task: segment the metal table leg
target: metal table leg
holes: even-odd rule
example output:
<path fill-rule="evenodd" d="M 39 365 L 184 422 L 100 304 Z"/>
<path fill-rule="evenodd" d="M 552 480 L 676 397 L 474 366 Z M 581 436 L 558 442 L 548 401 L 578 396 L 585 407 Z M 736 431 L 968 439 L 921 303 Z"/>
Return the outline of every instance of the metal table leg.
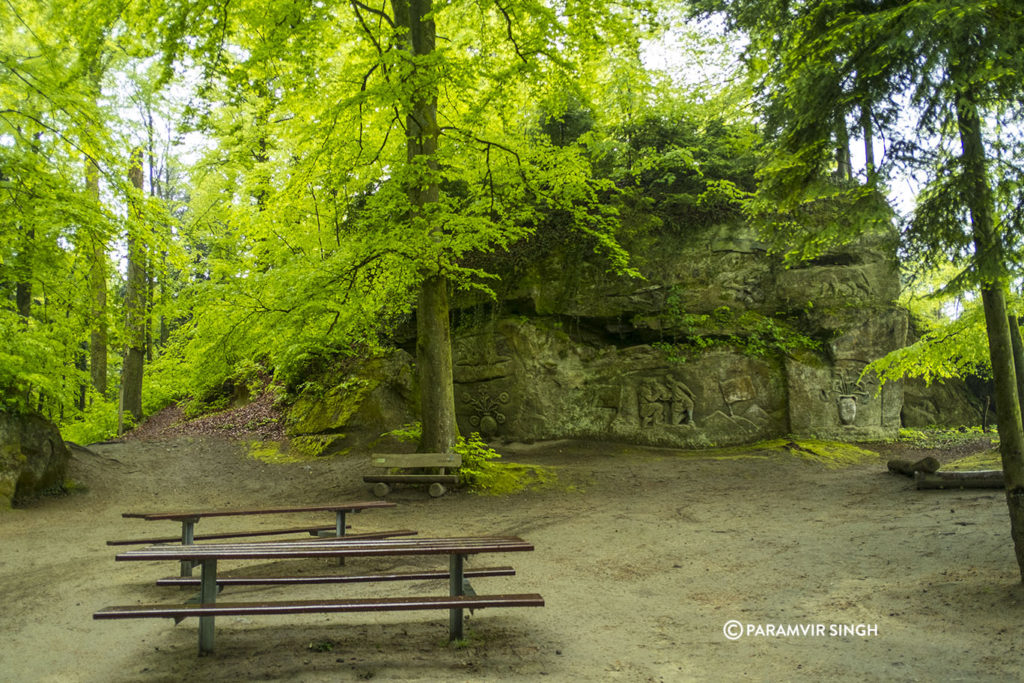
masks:
<path fill-rule="evenodd" d="M 194 524 L 199 521 L 199 517 L 180 520 L 182 524 L 182 545 L 190 545 L 194 543 Z M 192 568 L 194 564 L 191 560 L 182 560 L 181 565 L 180 576 L 189 578 L 192 574 Z"/>
<path fill-rule="evenodd" d="M 336 537 L 341 538 L 345 535 L 346 529 L 346 510 L 336 510 Z M 339 566 L 344 566 L 345 562 L 345 557 L 339 557 L 338 562 Z"/>
<path fill-rule="evenodd" d="M 216 603 L 217 587 L 216 577 L 217 571 L 217 559 L 204 559 L 201 564 L 202 568 L 200 591 L 200 605 L 211 605 Z M 214 648 L 214 616 L 200 616 L 199 621 L 199 655 L 212 653 Z"/>
<path fill-rule="evenodd" d="M 464 556 L 459 554 L 452 554 L 450 557 L 450 573 L 449 584 L 451 596 L 459 596 L 464 594 L 464 576 L 463 572 L 464 564 Z M 450 633 L 449 641 L 452 642 L 463 639 L 463 608 L 452 608 L 450 611 L 449 621 Z"/>

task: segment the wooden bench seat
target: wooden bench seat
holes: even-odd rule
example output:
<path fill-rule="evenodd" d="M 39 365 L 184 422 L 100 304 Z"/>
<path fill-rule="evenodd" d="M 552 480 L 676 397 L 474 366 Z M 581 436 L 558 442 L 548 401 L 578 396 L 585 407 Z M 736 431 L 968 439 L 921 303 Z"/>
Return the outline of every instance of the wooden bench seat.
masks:
<path fill-rule="evenodd" d="M 223 532 L 210 534 L 194 534 L 192 540 L 197 541 L 249 537 L 296 534 L 305 533 L 316 535 L 321 531 L 335 531 L 335 524 L 327 525 L 294 527 L 283 529 Z M 143 545 L 163 543 L 181 543 L 181 535 L 171 537 L 136 539 L 110 540 L 105 543 L 110 546 L 129 545 Z M 349 524 L 346 528 L 352 528 Z"/>
<path fill-rule="evenodd" d="M 226 586 L 291 585 L 296 584 L 303 585 L 412 580 L 448 580 L 451 572 L 443 570 L 429 570 L 425 571 L 367 575 L 322 575 L 267 577 L 217 577 L 216 582 L 218 586 Z M 515 571 L 512 566 L 466 569 L 462 572 L 465 578 L 476 578 L 502 576 L 515 576 Z M 199 587 L 202 579 L 196 577 L 167 577 L 156 580 L 156 584 L 162 586 L 186 586 Z"/>
<path fill-rule="evenodd" d="M 378 611 L 446 609 L 480 609 L 492 607 L 544 607 L 544 599 L 538 594 L 506 594 L 496 595 L 469 596 L 465 595 L 428 597 L 370 598 L 335 600 L 319 600 L 181 605 L 134 605 L 106 607 L 92 614 L 95 619 L 152 618 L 164 618 L 181 619 L 191 617 L 205 617 L 251 615 L 331 613 Z"/>
<path fill-rule="evenodd" d="M 409 470 L 436 469 L 435 473 L 394 472 L 383 474 L 368 475 L 363 477 L 363 482 L 373 484 L 373 493 L 379 497 L 385 496 L 390 492 L 392 484 L 429 484 L 428 491 L 432 497 L 439 497 L 447 491 L 446 486 L 455 486 L 459 481 L 459 476 L 453 473 L 462 465 L 461 455 L 454 453 L 406 453 L 404 454 L 377 454 L 371 457 L 370 466 L 387 470 Z"/>

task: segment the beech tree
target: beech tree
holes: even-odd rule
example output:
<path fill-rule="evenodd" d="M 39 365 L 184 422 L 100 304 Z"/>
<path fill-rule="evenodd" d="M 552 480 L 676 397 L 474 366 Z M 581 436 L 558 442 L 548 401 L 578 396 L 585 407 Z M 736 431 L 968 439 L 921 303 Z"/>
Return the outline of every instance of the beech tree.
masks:
<path fill-rule="evenodd" d="M 614 240 L 615 217 L 599 196 L 611 183 L 595 178 L 579 145 L 560 147 L 534 134 L 538 101 L 558 101 L 573 64 L 591 59 L 602 42 L 629 40 L 635 25 L 634 11 L 611 4 L 516 2 L 454 2 L 434 6 L 427 0 L 395 0 L 389 3 L 337 2 L 154 2 L 142 14 L 126 17 L 146 42 L 159 45 L 168 74 L 188 63 L 203 73 L 200 99 L 192 115 L 196 125 L 217 142 L 195 170 L 192 237 L 211 251 L 207 283 L 195 290 L 193 317 L 175 347 L 191 358 L 228 367 L 245 361 L 260 346 L 282 375 L 308 361 L 311 354 L 369 353 L 385 339 L 395 322 L 415 311 L 418 329 L 416 362 L 423 427 L 422 450 L 447 451 L 456 437 L 448 304 L 451 291 L 487 288 L 489 274 L 466 265 L 468 256 L 503 248 L 536 228 L 541 210 L 560 210 L 613 268 L 628 269 L 626 255 Z M 222 372 L 196 372 L 194 388 L 201 394 L 203 377 L 224 377 Z M 284 326 L 295 335 L 267 334 Z"/>
<path fill-rule="evenodd" d="M 1006 197 L 1020 198 L 1022 154 L 1007 154 L 1024 100 L 1024 8 L 1017 2 L 998 0 L 975 1 L 901 0 L 868 3 L 857 0 L 819 0 L 770 4 L 785 20 L 776 26 L 750 22 L 771 47 L 765 78 L 775 130 L 775 160 L 762 175 L 765 199 L 787 206 L 794 215 L 811 216 L 815 206 L 836 197 L 870 197 L 870 188 L 824 186 L 821 180 L 830 161 L 835 119 L 870 101 L 875 133 L 889 140 L 891 159 L 912 163 L 929 178 L 905 233 L 920 254 L 964 260 L 982 299 L 990 362 L 995 384 L 1000 443 L 1013 541 L 1024 580 L 1024 441 L 1016 377 L 1024 368 L 1015 366 L 1006 300 L 1012 260 L 1008 247 L 1018 243 L 1022 226 Z M 736 18 L 748 16 L 758 2 L 717 3 Z"/>

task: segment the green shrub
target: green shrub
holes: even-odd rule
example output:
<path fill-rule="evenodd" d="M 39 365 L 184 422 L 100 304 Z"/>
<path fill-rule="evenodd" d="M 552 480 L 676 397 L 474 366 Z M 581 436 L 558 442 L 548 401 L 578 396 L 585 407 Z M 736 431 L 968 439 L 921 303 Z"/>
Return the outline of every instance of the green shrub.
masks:
<path fill-rule="evenodd" d="M 473 433 L 467 438 L 459 437 L 453 451 L 462 456 L 462 464 L 459 471 L 460 481 L 472 492 L 493 495 L 506 495 L 551 484 L 555 478 L 554 473 L 549 469 L 540 466 L 514 463 L 499 463 L 495 461 L 502 457 L 484 442 L 478 433 Z"/>

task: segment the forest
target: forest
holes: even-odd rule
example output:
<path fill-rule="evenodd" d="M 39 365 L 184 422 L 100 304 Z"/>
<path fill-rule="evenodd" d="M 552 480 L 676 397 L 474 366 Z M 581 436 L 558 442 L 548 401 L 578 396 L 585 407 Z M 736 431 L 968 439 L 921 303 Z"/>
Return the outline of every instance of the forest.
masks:
<path fill-rule="evenodd" d="M 447 451 L 456 437 L 449 300 L 467 292 L 490 298 L 515 262 L 554 245 L 571 245 L 618 277 L 644 278 L 625 245 L 644 233 L 743 220 L 788 263 L 809 261 L 882 225 L 899 228 L 903 304 L 913 315 L 920 337 L 874 366 L 886 380 L 977 375 L 992 378 L 1013 538 L 1024 577 L 1024 349 L 1019 328 L 1024 222 L 1024 7 L 1010 0 L 628 0 L 335 1 L 167 0 L 6 0 L 0 10 L 0 410 L 42 414 L 58 424 L 66 439 L 86 444 L 113 437 L 174 402 L 193 416 L 222 407 L 227 387 L 272 385 L 287 401 L 324 362 L 370 356 L 396 346 L 396 331 L 414 325 L 423 451 Z"/>

